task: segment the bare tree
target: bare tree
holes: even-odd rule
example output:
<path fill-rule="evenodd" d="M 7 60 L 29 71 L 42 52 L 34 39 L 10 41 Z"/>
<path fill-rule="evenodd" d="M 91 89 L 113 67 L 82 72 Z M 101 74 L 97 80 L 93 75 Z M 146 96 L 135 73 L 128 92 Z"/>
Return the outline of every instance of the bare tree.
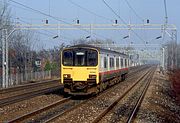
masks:
<path fill-rule="evenodd" d="M 4 2 L 0 2 L 0 30 L 5 29 L 3 28 L 10 30 L 12 28 L 11 21 L 11 13 L 10 15 L 11 11 L 7 3 L 6 2 L 5 0 Z"/>
<path fill-rule="evenodd" d="M 19 72 L 23 73 L 33 71 L 33 62 L 34 62 L 33 58 L 34 52 L 33 54 L 34 47 L 32 39 L 33 41 L 34 39 L 34 33 L 31 31 L 26 31 L 16 30 L 18 31 L 14 32 L 9 41 L 10 41 L 10 50 L 14 51 L 14 55 L 12 57 L 11 55 L 12 62 L 10 62 L 14 65 L 11 67 L 15 67 L 19 69 Z"/>

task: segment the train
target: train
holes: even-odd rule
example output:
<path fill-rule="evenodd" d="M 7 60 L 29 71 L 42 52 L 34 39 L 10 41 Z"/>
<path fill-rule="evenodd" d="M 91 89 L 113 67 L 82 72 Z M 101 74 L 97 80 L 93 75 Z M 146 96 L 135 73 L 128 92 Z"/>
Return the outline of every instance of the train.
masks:
<path fill-rule="evenodd" d="M 114 82 L 115 79 L 118 78 L 118 80 L 125 80 L 129 70 L 130 62 L 129 56 L 123 53 L 122 53 L 108 49 L 104 49 L 99 47 L 89 45 L 79 44 L 80 45 L 75 45 L 70 47 L 64 48 L 61 52 L 61 82 L 64 86 L 64 92 L 69 94 L 72 95 L 82 95 L 97 94 L 101 92 L 111 85 L 112 85 L 119 81 Z"/>

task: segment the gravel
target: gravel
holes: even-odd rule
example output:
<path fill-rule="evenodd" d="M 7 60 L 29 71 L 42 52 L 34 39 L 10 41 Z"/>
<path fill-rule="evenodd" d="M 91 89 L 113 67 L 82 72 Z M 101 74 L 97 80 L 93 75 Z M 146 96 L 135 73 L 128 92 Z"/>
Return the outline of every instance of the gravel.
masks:
<path fill-rule="evenodd" d="M 39 96 L 26 100 L 19 102 L 0 108 L 0 122 L 4 122 L 19 116 L 32 111 L 45 106 L 54 102 L 63 98 L 64 97 L 58 96 L 60 95 L 51 94 L 49 95 L 45 95 Z"/>
<path fill-rule="evenodd" d="M 149 123 L 153 122 L 160 123 L 180 123 L 180 105 L 177 100 L 176 100 L 172 90 L 170 82 L 166 79 L 168 78 L 156 72 L 154 79 L 150 86 L 143 102 L 142 103 L 142 104 L 135 120 L 135 122 L 142 123 Z"/>
<path fill-rule="evenodd" d="M 135 122 L 145 123 L 147 122 L 151 122 L 164 123 L 169 122 L 178 123 L 180 120 L 180 106 L 176 100 L 173 94 L 170 83 L 165 79 L 166 77 L 161 75 L 157 73 L 154 77 L 154 81 L 152 82 L 145 98 L 135 120 Z M 100 113 L 120 96 L 121 96 L 124 91 L 136 81 L 124 81 L 119 84 L 114 86 L 112 90 L 107 93 L 103 93 L 98 96 L 94 99 L 84 104 L 61 117 L 60 117 L 53 122 L 57 122 L 68 123 L 74 122 L 77 123 L 81 122 L 85 123 L 89 123 L 93 121 L 95 117 L 97 117 Z M 51 95 L 45 95 L 39 96 L 26 100 L 13 104 L 0 108 L 0 122 L 5 122 L 16 117 L 32 111 L 45 106 L 63 98 L 63 97 L 53 94 L 49 94 Z M 125 116 L 126 115 L 129 104 L 125 103 L 128 99 L 130 103 L 134 101 L 131 101 L 136 97 L 135 95 L 139 93 L 134 93 L 134 98 L 128 98 L 122 102 L 123 106 L 119 105 L 116 109 L 117 109 L 116 112 L 111 113 L 101 121 L 110 122 L 122 122 L 124 121 L 119 119 L 124 115 Z M 124 112 L 124 114 L 120 113 Z"/>
<path fill-rule="evenodd" d="M 154 123 L 152 122 L 161 123 L 179 123 L 180 121 L 180 106 L 177 101 L 176 101 L 169 81 L 166 80 L 166 77 L 161 75 L 156 72 L 154 76 L 153 80 L 148 90 L 140 108 L 136 118 L 133 122 L 148 123 Z M 54 122 L 57 123 L 61 122 L 64 123 L 80 123 L 78 122 L 88 123 L 92 122 L 100 113 L 116 99 L 123 93 L 127 87 L 133 84 L 131 82 L 131 84 L 127 82 L 122 82 L 121 84 L 117 85 L 116 86 L 113 91 L 106 93 L 102 93 L 102 95 L 98 96 L 94 99 L 84 104 L 80 107 L 55 120 Z M 139 93 L 134 92 L 134 98 L 128 98 L 121 103 L 124 105 L 121 105 L 117 106 L 115 111 L 106 116 L 101 122 L 124 122 L 125 118 L 127 118 L 127 109 L 129 109 L 133 108 L 129 106 L 130 105 L 125 102 L 128 100 L 128 102 L 133 104 L 133 99 L 137 97 L 135 96 Z"/>
<path fill-rule="evenodd" d="M 31 88 L 22 89 L 17 91 L 10 92 L 8 93 L 0 94 L 0 99 L 6 98 L 18 95 L 20 95 L 24 93 L 28 93 L 34 91 L 40 90 L 52 87 L 58 86 L 58 83 L 57 86 L 55 82 L 55 84 L 54 83 L 47 85 L 43 85 Z"/>
<path fill-rule="evenodd" d="M 145 81 L 142 81 L 136 85 L 127 95 L 123 98 L 118 103 L 111 111 L 107 113 L 103 119 L 101 119 L 100 123 L 107 123 L 111 122 L 113 123 L 122 122 L 126 122 L 130 115 L 130 114 L 132 111 L 137 101 L 137 100 L 140 96 L 144 88 L 146 83 L 143 82 Z"/>
<path fill-rule="evenodd" d="M 81 106 L 82 107 L 77 108 L 74 110 L 61 117 L 57 118 L 54 122 L 60 123 L 58 122 L 65 123 L 69 123 L 73 122 L 74 123 L 78 123 L 82 122 L 85 123 L 89 123 L 93 121 L 95 117 L 97 117 L 99 114 L 100 113 L 111 104 L 120 96 L 122 95 L 125 90 L 135 82 L 136 81 L 124 81 L 119 84 L 114 86 L 111 91 L 108 91 L 108 93 L 103 93 L 99 96 L 98 96 L 94 99 L 89 101 Z"/>

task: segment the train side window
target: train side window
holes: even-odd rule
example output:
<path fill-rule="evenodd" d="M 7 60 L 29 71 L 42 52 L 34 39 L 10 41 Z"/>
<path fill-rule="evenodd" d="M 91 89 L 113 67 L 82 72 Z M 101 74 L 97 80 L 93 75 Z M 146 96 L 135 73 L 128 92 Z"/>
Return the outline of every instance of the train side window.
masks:
<path fill-rule="evenodd" d="M 127 67 L 127 59 L 125 59 L 125 67 Z"/>
<path fill-rule="evenodd" d="M 112 67 L 116 66 L 114 65 L 115 63 L 114 62 L 114 58 L 112 58 Z"/>
<path fill-rule="evenodd" d="M 121 67 L 123 68 L 124 67 L 123 63 L 123 59 L 121 57 Z"/>
<path fill-rule="evenodd" d="M 127 59 L 127 67 L 129 67 L 129 59 Z"/>
<path fill-rule="evenodd" d="M 114 66 L 114 58 L 110 58 L 110 68 L 113 68 Z"/>
<path fill-rule="evenodd" d="M 104 57 L 104 68 L 107 68 L 107 59 L 108 58 Z"/>
<path fill-rule="evenodd" d="M 119 68 L 119 58 L 116 58 L 116 67 Z"/>

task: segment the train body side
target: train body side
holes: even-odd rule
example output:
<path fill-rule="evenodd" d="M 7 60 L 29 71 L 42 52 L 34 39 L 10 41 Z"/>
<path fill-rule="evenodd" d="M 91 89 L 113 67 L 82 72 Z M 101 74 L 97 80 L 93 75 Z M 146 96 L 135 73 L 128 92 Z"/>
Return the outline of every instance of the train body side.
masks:
<path fill-rule="evenodd" d="M 98 81 L 102 82 L 107 81 L 114 78 L 119 76 L 121 77 L 127 74 L 128 73 L 128 69 L 130 62 L 127 56 L 123 54 L 109 52 L 107 51 L 100 51 L 100 59 L 99 70 L 100 70 L 99 72 L 100 80 Z"/>

